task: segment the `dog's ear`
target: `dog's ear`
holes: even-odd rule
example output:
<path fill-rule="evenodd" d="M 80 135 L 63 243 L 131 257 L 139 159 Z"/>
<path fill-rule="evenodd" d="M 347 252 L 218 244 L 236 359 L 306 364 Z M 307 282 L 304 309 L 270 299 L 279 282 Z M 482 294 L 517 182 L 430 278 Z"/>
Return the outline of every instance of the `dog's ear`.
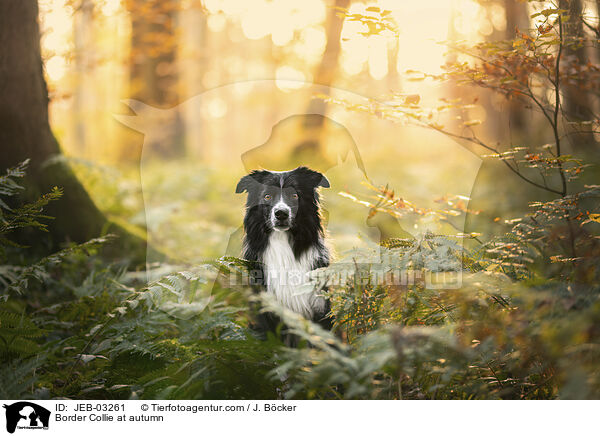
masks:
<path fill-rule="evenodd" d="M 250 192 L 254 188 L 263 183 L 265 178 L 269 173 L 265 171 L 254 170 L 249 174 L 241 178 L 236 187 L 236 193 Z"/>
<path fill-rule="evenodd" d="M 317 185 L 317 187 L 331 188 L 330 187 L 330 183 L 329 181 L 323 174 L 316 172 L 321 178 Z"/>
<path fill-rule="evenodd" d="M 320 187 L 329 188 L 330 184 L 328 180 L 324 175 L 319 172 L 312 170 L 307 167 L 299 167 L 294 170 L 297 174 L 301 175 L 307 179 L 314 188 Z"/>
<path fill-rule="evenodd" d="M 245 175 L 247 176 L 242 177 L 238 183 L 236 187 L 236 189 L 235 193 L 238 194 L 249 191 L 253 183 L 255 183 L 254 179 L 249 175 Z"/>

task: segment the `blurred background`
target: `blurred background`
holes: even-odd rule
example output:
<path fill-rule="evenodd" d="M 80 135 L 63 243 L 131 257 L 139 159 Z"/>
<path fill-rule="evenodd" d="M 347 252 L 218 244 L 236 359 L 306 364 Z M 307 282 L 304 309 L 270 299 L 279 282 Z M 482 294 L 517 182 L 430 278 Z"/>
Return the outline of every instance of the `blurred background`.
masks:
<path fill-rule="evenodd" d="M 431 107 L 456 98 L 472 101 L 463 117 L 476 120 L 476 134 L 493 144 L 519 145 L 520 140 L 534 146 L 549 142 L 549 131 L 530 127 L 541 115 L 518 106 L 504 96 L 457 86 L 455 82 L 433 80 L 447 62 L 473 62 L 473 58 L 456 51 L 449 52 L 443 41 L 475 43 L 514 38 L 515 31 L 536 26 L 532 14 L 549 6 L 552 2 L 522 2 L 518 0 L 424 0 L 419 2 L 338 0 L 276 1 L 254 0 L 40 0 L 42 54 L 50 93 L 50 124 L 64 152 L 100 209 L 111 219 L 131 231 L 146 232 L 149 240 L 173 257 L 193 262 L 237 251 L 238 244 L 230 238 L 241 226 L 243 198 L 232 193 L 236 182 L 245 173 L 259 167 L 282 170 L 305 164 L 320 170 L 332 181 L 332 189 L 323 192 L 329 230 L 339 252 L 387 237 L 405 237 L 428 231 L 453 234 L 503 231 L 502 227 L 488 228 L 503 215 L 526 209 L 527 193 L 498 188 L 497 179 L 509 185 L 512 176 L 496 162 L 482 167 L 484 151 L 437 132 L 377 117 L 369 103 L 371 98 L 385 104 L 400 96 Z M 385 186 L 426 212 L 407 217 L 373 216 L 365 205 L 353 201 L 374 194 L 366 185 Z M 427 210 L 449 206 L 459 209 L 452 221 L 437 222 Z M 581 12 L 593 22 L 597 16 L 596 2 L 579 1 Z M 326 98 L 353 101 L 354 107 L 326 104 Z M 477 221 L 467 229 L 469 203 Z"/>

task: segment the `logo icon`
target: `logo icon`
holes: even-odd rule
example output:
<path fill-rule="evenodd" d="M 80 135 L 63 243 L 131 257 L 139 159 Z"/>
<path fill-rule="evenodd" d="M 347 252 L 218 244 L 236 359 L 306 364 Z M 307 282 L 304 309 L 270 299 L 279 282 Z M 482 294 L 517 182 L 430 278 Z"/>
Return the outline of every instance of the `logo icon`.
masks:
<path fill-rule="evenodd" d="M 9 433 L 14 433 L 17 428 L 22 429 L 48 429 L 50 415 L 50 411 L 43 407 L 31 402 L 22 401 L 7 405 L 2 405 L 6 410 L 6 428 Z"/>

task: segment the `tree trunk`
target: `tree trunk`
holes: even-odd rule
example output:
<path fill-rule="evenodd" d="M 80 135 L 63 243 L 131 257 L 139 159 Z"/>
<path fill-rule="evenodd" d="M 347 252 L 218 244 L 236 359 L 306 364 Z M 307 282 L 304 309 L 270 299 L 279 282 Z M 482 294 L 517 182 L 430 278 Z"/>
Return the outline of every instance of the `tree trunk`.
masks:
<path fill-rule="evenodd" d="M 312 98 L 308 104 L 307 113 L 302 118 L 300 139 L 295 144 L 289 158 L 299 163 L 320 160 L 327 162 L 322 145 L 321 136 L 324 129 L 326 108 L 327 103 L 321 98 Z M 336 73 L 341 49 L 341 35 L 344 19 L 338 15 L 338 8 L 348 8 L 352 0 L 335 0 L 334 8 L 330 8 L 327 18 L 326 27 L 327 43 L 320 63 L 313 80 L 315 85 L 321 85 L 326 87 L 319 90 L 327 95 Z M 325 167 L 331 164 L 326 162 Z"/>
<path fill-rule="evenodd" d="M 338 15 L 338 11 L 335 8 L 348 8 L 350 4 L 350 0 L 335 0 L 334 8 L 329 9 L 326 26 L 326 33 L 327 41 L 323 56 L 314 77 L 314 84 L 330 87 L 337 71 L 338 61 L 341 49 L 341 33 L 343 26 L 344 19 Z M 318 99 L 312 99 L 308 108 L 308 113 L 317 113 L 324 114 L 326 103 L 320 98 Z M 305 128 L 319 128 L 323 123 L 323 118 L 319 117 L 306 117 Z"/>
<path fill-rule="evenodd" d="M 586 65 L 589 59 L 585 44 L 581 43 L 581 39 L 585 36 L 582 16 L 583 10 L 582 0 L 560 0 L 559 5 L 561 9 L 569 10 L 569 20 L 563 23 L 563 32 L 565 43 L 564 57 L 561 63 L 563 70 L 575 70 Z M 563 84 L 562 112 L 566 119 L 571 122 L 586 121 L 595 119 L 592 100 L 589 92 L 585 88 L 584 83 Z M 594 144 L 593 134 L 584 131 L 588 128 L 582 128 L 576 125 L 566 126 L 568 140 L 571 145 L 573 152 L 579 154 L 588 152 L 589 145 Z M 573 43 L 576 47 L 568 46 Z"/>
<path fill-rule="evenodd" d="M 93 23 L 94 5 L 92 0 L 81 0 L 80 6 L 74 15 L 74 38 L 75 54 L 74 58 L 75 68 L 77 72 L 76 79 L 76 88 L 73 94 L 73 120 L 75 143 L 79 156 L 86 158 L 90 158 L 88 147 L 88 129 L 85 127 L 90 120 L 90 117 L 85 116 L 87 105 L 90 101 L 92 85 L 89 79 L 89 75 L 94 57 L 92 49 L 93 45 Z"/>
<path fill-rule="evenodd" d="M 199 5 L 195 5 L 179 13 L 179 25 L 182 35 L 182 40 L 179 46 L 178 60 L 177 65 L 183 100 L 188 100 L 187 104 L 183 105 L 181 114 L 185 125 L 185 141 L 186 157 L 197 157 L 209 162 L 205 138 L 205 131 L 207 127 L 204 123 L 201 111 L 202 107 L 202 99 L 193 97 L 199 96 L 205 89 L 202 80 L 204 74 L 207 70 L 208 47 L 207 42 L 208 38 L 207 15 Z"/>
<path fill-rule="evenodd" d="M 563 111 L 570 121 L 585 120 L 592 119 L 593 114 L 590 110 L 590 100 L 587 92 L 583 90 L 579 84 L 565 86 L 565 95 L 563 107 Z M 560 0 L 560 8 L 565 9 L 569 11 L 569 20 L 563 24 L 563 29 L 565 42 L 569 44 L 574 43 L 584 36 L 584 29 L 582 19 L 582 4 L 581 0 Z M 579 66 L 585 66 L 589 58 L 586 53 L 585 45 L 581 44 L 581 47 L 573 47 L 566 46 L 564 56 L 564 63 L 567 65 L 571 64 L 576 67 Z"/>
<path fill-rule="evenodd" d="M 139 100 L 148 105 L 164 109 L 178 105 L 177 83 L 178 79 L 176 62 L 177 40 L 175 29 L 178 4 L 178 0 L 127 0 L 126 5 L 131 17 L 130 93 L 132 99 Z M 164 123 L 169 128 L 159 140 L 153 142 L 147 138 L 144 144 L 148 152 L 154 153 L 162 157 L 180 157 L 184 152 L 184 140 L 182 122 L 179 112 L 175 109 L 170 111 L 172 118 Z"/>
<path fill-rule="evenodd" d="M 56 218 L 50 222 L 51 248 L 55 247 L 66 240 L 81 242 L 100 235 L 106 220 L 88 195 L 64 160 L 50 158 L 60 155 L 60 149 L 50 129 L 48 119 L 48 97 L 40 51 L 40 36 L 38 24 L 38 8 L 36 0 L 0 1 L 0 44 L 2 48 L 0 59 L 0 142 L 2 149 L 0 156 L 0 167 L 2 171 L 30 157 L 31 161 L 26 181 L 27 189 L 24 195 L 30 199 L 48 191 L 54 186 L 62 187 L 65 193 L 61 199 L 48 206 L 47 213 Z"/>
<path fill-rule="evenodd" d="M 400 76 L 398 70 L 399 48 L 399 41 L 397 35 L 391 47 L 388 47 L 388 73 L 386 78 L 387 84 L 387 88 L 392 90 L 396 90 L 401 88 Z"/>
<path fill-rule="evenodd" d="M 118 226 L 109 227 L 106 218 L 98 209 L 61 155 L 60 148 L 50 129 L 48 118 L 48 92 L 43 73 L 43 67 L 40 50 L 40 35 L 38 23 L 38 5 L 36 0 L 0 1 L 0 111 L 0 173 L 29 158 L 30 162 L 25 181 L 25 190 L 20 200 L 30 201 L 49 191 L 55 186 L 61 187 L 64 193 L 60 199 L 49 204 L 44 213 L 55 218 L 48 222 L 49 233 L 22 233 L 14 236 L 19 242 L 34 245 L 43 253 L 55 251 L 66 241 L 83 242 L 101 235 L 106 229 L 122 236 L 121 241 L 115 248 L 121 253 L 109 252 L 121 256 L 124 252 L 138 262 L 143 262 L 146 254 L 145 241 L 130 235 Z"/>
<path fill-rule="evenodd" d="M 505 40 L 511 40 L 515 39 L 517 29 L 522 32 L 526 32 L 529 27 L 529 18 L 527 8 L 527 4 L 516 0 L 505 0 L 505 15 L 506 19 Z M 518 134 L 524 131 L 525 127 L 525 114 L 523 102 L 516 98 L 511 98 L 508 103 L 508 118 L 510 130 Z"/>

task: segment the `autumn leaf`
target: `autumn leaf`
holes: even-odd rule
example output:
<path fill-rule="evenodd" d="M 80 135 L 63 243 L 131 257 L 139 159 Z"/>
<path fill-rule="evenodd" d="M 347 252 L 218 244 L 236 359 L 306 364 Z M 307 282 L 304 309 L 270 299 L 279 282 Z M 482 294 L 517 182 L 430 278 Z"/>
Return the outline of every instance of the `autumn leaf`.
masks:
<path fill-rule="evenodd" d="M 600 214 L 594 214 L 588 213 L 588 215 L 589 219 L 595 222 L 599 222 L 600 224 Z"/>
<path fill-rule="evenodd" d="M 405 96 L 405 100 L 404 98 L 406 104 L 418 104 L 420 101 L 420 95 L 416 94 L 411 94 L 413 95 L 409 95 Z"/>

